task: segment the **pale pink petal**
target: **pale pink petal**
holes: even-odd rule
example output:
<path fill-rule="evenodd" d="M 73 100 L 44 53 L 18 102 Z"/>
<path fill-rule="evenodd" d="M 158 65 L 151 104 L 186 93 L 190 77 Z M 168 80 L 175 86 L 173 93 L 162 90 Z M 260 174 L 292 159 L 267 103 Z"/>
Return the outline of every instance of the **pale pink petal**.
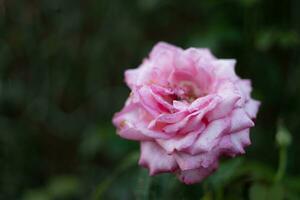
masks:
<path fill-rule="evenodd" d="M 260 105 L 260 102 L 252 99 L 248 101 L 245 106 L 245 110 L 249 116 L 249 117 L 253 119 L 256 118 L 257 113 Z"/>
<path fill-rule="evenodd" d="M 254 123 L 250 118 L 246 112 L 241 108 L 240 108 L 233 110 L 233 111 L 230 117 L 231 119 L 231 123 L 230 132 L 236 132 L 244 129 L 249 128 L 254 126 Z"/>
<path fill-rule="evenodd" d="M 204 115 L 215 108 L 216 107 L 218 102 L 219 102 L 219 98 L 216 96 L 212 96 L 212 98 L 204 98 L 204 101 L 200 100 L 199 99 L 200 103 L 199 102 L 195 103 L 192 107 L 188 108 L 193 111 L 196 106 L 201 107 L 203 107 L 197 111 L 195 111 L 188 115 L 178 123 L 165 126 L 163 129 L 166 133 L 171 133 L 179 131 L 181 129 L 185 128 L 191 119 L 194 121 L 189 124 L 191 126 L 196 123 L 200 123 Z"/>
<path fill-rule="evenodd" d="M 189 112 L 191 112 L 202 109 L 206 109 L 206 107 L 210 105 L 211 107 L 212 105 L 216 106 L 216 105 L 221 99 L 222 98 L 215 94 L 211 94 L 213 95 L 209 95 L 202 97 L 201 97 L 197 99 L 190 104 L 189 109 L 188 107 Z"/>
<path fill-rule="evenodd" d="M 153 96 L 150 88 L 146 86 L 144 86 L 137 90 L 137 93 L 139 97 L 141 105 L 154 117 L 160 116 L 159 115 L 162 111 L 158 104 L 156 100 Z"/>
<path fill-rule="evenodd" d="M 168 134 L 168 135 L 163 132 L 154 130 L 151 130 L 147 128 L 147 112 L 143 111 L 137 104 L 132 104 L 125 107 L 124 108 L 121 112 L 117 113 L 116 114 L 113 119 L 113 122 L 116 127 L 118 127 L 118 134 L 122 137 L 129 139 L 136 140 L 149 140 L 149 138 L 165 139 L 168 138 L 172 137 L 172 134 Z"/>
<path fill-rule="evenodd" d="M 147 141 L 145 142 L 141 142 L 141 153 L 140 157 L 139 162 L 140 165 L 148 168 L 150 172 L 150 175 L 153 175 L 164 172 L 172 172 L 178 168 L 177 164 L 173 156 L 166 153 L 164 149 L 154 142 Z"/>
<path fill-rule="evenodd" d="M 178 51 L 182 51 L 182 49 L 168 43 L 164 42 L 160 42 L 156 44 L 153 48 L 150 53 L 150 59 L 155 59 L 159 58 L 160 55 L 167 52 L 168 53 L 173 53 Z"/>
<path fill-rule="evenodd" d="M 171 74 L 168 81 L 172 84 L 173 87 L 181 87 L 183 83 L 184 84 L 187 83 L 192 85 L 196 90 L 197 88 L 197 86 L 195 80 L 194 82 L 194 78 L 195 74 L 194 75 L 191 71 L 183 70 L 174 70 Z"/>
<path fill-rule="evenodd" d="M 186 126 L 190 119 L 191 118 L 194 116 L 199 115 L 200 115 L 202 119 L 202 117 L 204 113 L 201 111 L 199 111 L 192 113 L 188 115 L 183 119 L 177 123 L 165 126 L 163 129 L 164 132 L 169 133 L 174 133 L 178 132 L 178 131 Z"/>
<path fill-rule="evenodd" d="M 166 139 L 170 138 L 174 136 L 174 133 L 173 135 L 171 134 L 167 134 L 161 131 L 157 130 L 152 130 L 147 127 L 142 123 L 140 123 L 141 125 L 138 124 L 136 128 L 139 131 L 144 134 L 144 135 L 154 139 Z"/>
<path fill-rule="evenodd" d="M 234 59 L 219 59 L 213 62 L 215 66 L 214 71 L 216 77 L 221 78 L 229 79 L 233 81 L 237 79 L 238 79 L 238 77 L 235 72 L 235 68 L 236 60 Z"/>
<path fill-rule="evenodd" d="M 206 152 L 212 150 L 219 142 L 221 138 L 222 134 L 223 134 L 229 131 L 230 127 L 230 119 L 228 118 L 220 118 L 222 119 L 215 120 L 209 123 L 206 128 L 199 136 L 193 145 L 189 148 L 189 152 L 194 155 L 195 154 L 197 154 L 201 152 Z"/>
<path fill-rule="evenodd" d="M 169 139 L 158 139 L 156 140 L 158 144 L 159 144 L 166 150 L 168 154 L 172 153 L 176 150 L 179 151 L 183 151 L 192 145 L 194 142 L 199 133 L 201 133 L 204 128 L 204 125 L 202 125 L 202 128 L 200 127 L 195 131 L 189 133 L 185 135 L 178 135 Z"/>
<path fill-rule="evenodd" d="M 213 78 L 211 73 L 210 72 L 211 68 L 210 70 L 209 66 L 205 66 L 203 67 L 198 67 L 197 69 L 197 73 L 198 74 L 194 75 L 195 79 L 194 81 L 196 82 L 198 87 L 200 88 L 200 92 L 197 94 L 201 96 L 207 95 L 210 91 L 213 84 Z"/>
<path fill-rule="evenodd" d="M 186 170 L 195 169 L 201 167 L 208 167 L 217 160 L 219 155 L 219 151 L 217 150 L 212 150 L 214 151 L 200 153 L 196 155 L 192 155 L 188 153 L 182 152 L 177 152 L 173 153 L 175 159 L 178 164 L 180 169 L 182 170 Z"/>
<path fill-rule="evenodd" d="M 186 101 L 178 101 L 174 100 L 173 103 L 173 107 L 178 110 L 182 111 L 186 111 L 188 109 L 189 105 Z"/>
<path fill-rule="evenodd" d="M 129 87 L 130 89 L 134 89 L 136 86 L 140 86 L 144 84 L 147 84 L 153 82 L 153 77 L 155 77 L 157 73 L 153 70 L 153 64 L 150 62 L 146 60 L 143 61 L 143 62 L 138 68 L 134 69 L 130 69 L 125 71 L 125 81 Z"/>
<path fill-rule="evenodd" d="M 238 132 L 232 133 L 223 137 L 220 143 L 220 149 L 222 149 L 223 153 L 227 155 L 234 156 L 245 153 L 245 147 L 251 144 L 250 138 L 249 135 L 249 129 L 245 129 Z"/>
<path fill-rule="evenodd" d="M 167 86 L 168 84 L 168 78 L 173 70 L 174 60 L 175 56 L 177 53 L 183 51 L 179 48 L 174 46 L 167 43 L 161 42 L 154 46 L 154 47 L 151 52 L 148 60 L 152 65 L 152 74 L 151 84 L 155 84 Z"/>
<path fill-rule="evenodd" d="M 199 182 L 200 182 L 212 173 L 218 168 L 218 163 L 216 162 L 211 165 L 211 166 L 207 168 L 201 167 L 197 169 L 193 169 L 184 171 L 180 171 L 177 173 L 177 177 L 183 182 L 186 184 L 193 184 Z"/>
<path fill-rule="evenodd" d="M 125 81 L 130 89 L 133 89 L 136 84 L 137 86 L 137 78 L 139 75 L 139 69 L 129 69 L 125 71 Z"/>
<path fill-rule="evenodd" d="M 150 138 L 139 131 L 136 127 L 136 122 L 139 117 L 139 109 L 136 104 L 131 104 L 131 105 L 124 107 L 124 109 L 120 112 L 115 114 L 113 118 L 113 123 L 118 129 L 117 133 L 122 137 L 127 139 L 136 140 L 149 140 Z"/>
<path fill-rule="evenodd" d="M 168 124 L 172 123 L 176 123 L 183 119 L 188 113 L 187 111 L 179 111 L 179 112 L 168 114 L 169 113 L 159 115 L 158 117 L 151 121 L 148 127 L 148 128 L 152 128 L 156 126 L 158 122 L 159 123 L 168 123 Z"/>
<path fill-rule="evenodd" d="M 172 112 L 174 109 L 171 103 L 172 102 L 168 102 L 167 99 L 162 97 L 162 96 L 155 93 L 150 89 L 150 91 L 153 97 L 159 105 L 161 110 L 168 111 L 168 112 Z"/>
<path fill-rule="evenodd" d="M 145 135 L 138 130 L 134 127 L 131 127 L 126 124 L 126 122 L 125 121 L 126 126 L 125 124 L 123 128 L 122 128 L 117 131 L 118 135 L 126 139 L 133 140 L 137 140 L 141 141 L 152 140 L 152 138 Z"/>
<path fill-rule="evenodd" d="M 243 95 L 246 99 L 246 100 L 250 99 L 250 95 L 252 90 L 251 84 L 251 80 L 245 79 L 241 79 L 243 80 L 238 80 L 236 83 L 236 84 L 239 88 L 241 91 Z"/>
<path fill-rule="evenodd" d="M 190 133 L 191 132 L 201 130 L 201 132 L 199 132 L 199 134 L 204 130 L 206 126 L 204 122 L 202 122 L 203 116 L 203 114 L 201 113 L 197 114 L 199 115 L 194 116 L 193 115 L 187 123 L 186 126 L 181 129 L 180 130 L 178 133 L 180 135 L 185 135 Z"/>
<path fill-rule="evenodd" d="M 166 96 L 169 95 L 173 95 L 174 93 L 174 91 L 169 87 L 165 87 L 157 84 L 153 84 L 150 86 L 153 92 L 159 94 Z"/>
<path fill-rule="evenodd" d="M 251 98 L 250 94 L 251 94 L 252 89 L 251 85 L 251 81 L 246 79 L 240 79 L 236 81 L 235 84 L 239 90 L 240 96 L 241 94 L 241 100 L 240 98 L 236 105 L 240 107 L 244 107 L 246 102 L 250 100 Z"/>
<path fill-rule="evenodd" d="M 218 86 L 217 94 L 222 98 L 222 99 L 220 103 L 218 104 L 216 108 L 209 113 L 208 113 L 207 117 L 209 121 L 210 121 L 224 117 L 230 113 L 233 109 L 234 108 L 236 103 L 241 97 L 232 82 L 226 81 L 227 82 L 223 82 L 219 83 L 222 85 Z"/>
<path fill-rule="evenodd" d="M 184 54 L 189 57 L 188 58 L 192 60 L 196 63 L 196 62 L 200 60 L 198 59 L 202 59 L 204 58 L 208 60 L 214 60 L 216 59 L 209 49 L 205 48 L 189 48 L 185 50 L 184 53 Z"/>

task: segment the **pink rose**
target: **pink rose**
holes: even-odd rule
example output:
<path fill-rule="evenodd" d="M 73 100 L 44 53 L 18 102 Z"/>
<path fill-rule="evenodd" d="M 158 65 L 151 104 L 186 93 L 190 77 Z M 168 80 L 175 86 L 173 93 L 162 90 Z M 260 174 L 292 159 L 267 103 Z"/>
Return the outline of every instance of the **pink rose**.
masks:
<path fill-rule="evenodd" d="M 187 184 L 199 182 L 216 170 L 220 156 L 225 155 L 234 156 L 245 153 L 245 147 L 250 145 L 249 129 L 254 126 L 253 120 L 256 116 L 260 103 L 252 99 L 250 95 L 252 89 L 250 80 L 242 79 L 235 74 L 234 68 L 236 60 L 232 59 L 216 59 L 208 49 L 190 48 L 185 50 L 160 41 L 153 49 L 150 54 L 137 69 L 130 69 L 125 72 L 125 81 L 132 92 L 128 98 L 123 109 L 113 117 L 113 123 L 118 129 L 118 134 L 123 138 L 140 141 L 141 147 L 141 153 L 139 164 L 149 169 L 151 175 L 166 172 L 174 172 L 180 180 Z"/>

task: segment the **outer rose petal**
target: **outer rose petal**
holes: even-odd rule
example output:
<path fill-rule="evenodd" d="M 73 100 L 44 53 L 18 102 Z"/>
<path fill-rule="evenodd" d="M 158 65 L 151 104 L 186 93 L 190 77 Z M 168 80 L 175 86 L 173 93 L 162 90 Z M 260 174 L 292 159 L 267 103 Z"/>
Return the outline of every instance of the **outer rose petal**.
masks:
<path fill-rule="evenodd" d="M 139 113 L 139 109 L 136 104 L 131 104 L 127 106 L 120 112 L 115 114 L 113 119 L 113 123 L 117 128 L 118 126 L 118 131 L 117 131 L 120 136 L 127 139 L 136 140 L 147 140 L 151 139 L 147 136 L 143 134 L 136 128 L 135 123 L 138 117 Z"/>
<path fill-rule="evenodd" d="M 231 119 L 231 123 L 230 132 L 236 132 L 244 129 L 253 127 L 254 125 L 253 121 L 250 118 L 246 112 L 241 108 L 240 108 L 233 110 L 233 111 L 230 117 Z"/>
<path fill-rule="evenodd" d="M 237 105 L 240 107 L 244 107 L 245 103 L 251 99 L 251 96 L 250 96 L 252 89 L 251 85 L 251 81 L 246 79 L 240 79 L 236 81 L 235 84 L 239 90 L 240 96 L 241 94 L 241 98 L 237 103 Z"/>
<path fill-rule="evenodd" d="M 147 83 L 151 82 L 153 75 L 155 75 L 155 72 L 153 72 L 152 68 L 152 63 L 149 62 L 145 60 L 137 69 L 130 69 L 125 71 L 125 81 L 130 89 L 134 89 L 136 86 L 140 86 Z"/>
<path fill-rule="evenodd" d="M 209 151 L 214 148 L 215 144 L 216 146 L 220 140 L 223 133 L 227 132 L 230 128 L 230 119 L 228 118 L 224 118 L 210 122 L 206 128 L 199 136 L 193 145 L 189 148 L 189 152 L 194 155 L 199 153 L 201 152 L 205 152 Z"/>
<path fill-rule="evenodd" d="M 242 79 L 244 80 L 240 80 L 236 82 L 237 87 L 238 86 L 246 100 L 250 99 L 250 95 L 252 90 L 251 83 L 251 81 L 247 79 Z"/>
<path fill-rule="evenodd" d="M 150 53 L 150 59 L 156 60 L 155 59 L 159 58 L 160 55 L 167 52 L 168 53 L 174 54 L 174 52 L 181 51 L 182 51 L 182 49 L 168 43 L 164 42 L 160 42 L 156 44 L 153 48 Z"/>
<path fill-rule="evenodd" d="M 158 144 L 160 144 L 167 152 L 169 154 L 173 153 L 175 150 L 179 151 L 183 151 L 192 145 L 194 142 L 199 133 L 201 133 L 205 126 L 202 124 L 198 129 L 185 135 L 178 135 L 172 138 L 168 139 L 158 139 L 156 140 Z"/>
<path fill-rule="evenodd" d="M 129 126 L 127 124 L 123 126 L 127 126 L 119 130 L 118 131 L 118 135 L 119 135 L 124 138 L 126 139 L 135 140 L 140 140 L 138 141 L 145 140 L 151 140 L 151 138 L 146 136 L 147 135 L 143 135 L 140 131 L 135 128 L 131 127 L 127 127 Z"/>
<path fill-rule="evenodd" d="M 232 82 L 228 81 L 220 83 L 222 85 L 217 87 L 219 87 L 217 93 L 222 99 L 219 105 L 212 111 L 207 115 L 208 120 L 211 121 L 221 118 L 227 115 L 232 111 L 235 106 L 236 103 L 241 97 L 237 90 Z"/>
<path fill-rule="evenodd" d="M 200 153 L 196 155 L 192 155 L 187 153 L 182 152 L 178 152 L 174 153 L 174 156 L 181 170 L 186 170 L 195 169 L 201 167 L 207 168 L 208 167 L 217 160 L 219 155 L 219 151 L 216 149 L 217 150 L 212 150 L 214 151 Z"/>
<path fill-rule="evenodd" d="M 229 155 L 231 156 L 235 156 L 239 154 L 244 154 L 245 152 L 244 148 L 249 145 L 251 144 L 251 142 L 249 136 L 249 129 L 245 129 L 238 132 L 232 133 L 223 137 L 219 145 L 223 152 L 223 154 Z"/>
<path fill-rule="evenodd" d="M 216 59 L 209 49 L 205 48 L 190 48 L 186 49 L 184 53 L 191 59 L 196 63 L 197 62 L 201 59 L 211 60 L 215 60 Z"/>
<path fill-rule="evenodd" d="M 238 79 L 238 77 L 235 72 L 235 68 L 236 60 L 234 59 L 219 59 L 213 62 L 215 66 L 214 70 L 215 76 L 222 78 L 228 79 L 233 81 L 237 79 Z"/>
<path fill-rule="evenodd" d="M 193 184 L 201 181 L 208 176 L 218 168 L 218 163 L 216 162 L 211 165 L 211 166 L 206 168 L 202 167 L 201 167 L 197 169 L 188 170 L 184 171 L 179 171 L 177 174 L 178 178 L 183 182 L 186 184 Z"/>
<path fill-rule="evenodd" d="M 252 99 L 248 101 L 245 105 L 245 109 L 250 118 L 254 119 L 255 117 L 256 119 L 256 115 L 258 111 L 260 104 L 260 102 Z"/>
<path fill-rule="evenodd" d="M 158 139 L 164 139 L 172 137 L 172 133 L 168 135 L 163 132 L 158 131 L 154 130 L 151 130 L 146 127 L 147 123 L 145 119 L 143 118 L 147 118 L 147 113 L 136 104 L 130 104 L 126 106 L 125 106 L 121 112 L 115 114 L 114 118 L 113 119 L 113 123 L 117 128 L 118 126 L 118 134 L 122 137 L 127 139 L 138 140 L 147 140 L 155 138 Z"/>
<path fill-rule="evenodd" d="M 148 141 L 146 142 L 141 142 L 141 153 L 139 163 L 142 166 L 146 167 L 150 170 L 150 174 L 151 176 L 159 173 L 166 172 L 171 172 L 177 169 L 177 164 L 173 156 L 166 153 L 165 150 L 155 143 L 155 142 Z"/>

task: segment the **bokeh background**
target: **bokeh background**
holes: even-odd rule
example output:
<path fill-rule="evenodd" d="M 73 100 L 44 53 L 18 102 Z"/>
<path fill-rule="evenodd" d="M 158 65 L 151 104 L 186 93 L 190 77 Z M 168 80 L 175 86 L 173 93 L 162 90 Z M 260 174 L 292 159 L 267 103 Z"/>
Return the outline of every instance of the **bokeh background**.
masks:
<path fill-rule="evenodd" d="M 300 56 L 300 0 L 187 0 L 43 0 L 0 0 L 0 199 L 50 200 L 55 199 L 200 199 L 208 200 L 215 199 L 300 199 Z M 254 87 L 253 96 L 263 102 L 255 126 L 251 131 L 252 146 L 248 147 L 246 156 L 232 160 L 224 160 L 219 171 L 201 184 L 186 186 L 178 182 L 174 176 L 169 174 L 148 178 L 147 171 L 137 166 L 138 144 L 118 137 L 111 123 L 112 114 L 120 109 L 130 92 L 123 82 L 124 69 L 137 67 L 157 41 L 166 41 L 182 47 L 209 47 L 218 58 L 237 58 L 236 72 L 243 78 L 250 78 Z M 275 135 L 279 132 L 285 139 L 290 132 L 292 139 L 291 146 L 278 145 Z M 284 167 L 284 160 L 287 160 L 286 171 L 280 180 L 275 179 L 279 163 Z M 282 122 L 282 128 L 278 127 L 278 121 Z"/>

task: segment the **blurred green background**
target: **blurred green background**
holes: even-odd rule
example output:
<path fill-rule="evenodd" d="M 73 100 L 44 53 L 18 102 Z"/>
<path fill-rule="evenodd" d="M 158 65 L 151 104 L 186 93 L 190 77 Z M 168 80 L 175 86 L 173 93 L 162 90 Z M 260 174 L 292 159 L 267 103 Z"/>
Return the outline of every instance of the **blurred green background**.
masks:
<path fill-rule="evenodd" d="M 187 1 L 173 0 L 0 0 L 0 199 L 50 200 L 55 199 L 199 199 L 207 200 L 214 199 L 300 199 L 300 133 L 300 0 L 191 0 Z M 224 160 L 219 171 L 202 183 L 190 186 L 179 183 L 173 175 L 165 175 L 149 178 L 146 171 L 137 166 L 137 154 L 139 147 L 138 143 L 120 139 L 111 123 L 112 114 L 121 108 L 129 92 L 123 81 L 123 73 L 126 68 L 136 68 L 157 41 L 166 41 L 182 47 L 209 47 L 218 58 L 237 58 L 237 73 L 244 78 L 250 78 L 254 87 L 253 96 L 263 102 L 255 126 L 251 131 L 252 146 L 248 147 L 246 156 L 231 160 Z M 290 146 L 276 144 L 275 135 L 279 133 L 278 138 L 287 137 L 288 131 L 292 136 L 292 142 Z M 281 119 L 287 130 L 283 127 L 278 129 L 278 119 Z"/>

